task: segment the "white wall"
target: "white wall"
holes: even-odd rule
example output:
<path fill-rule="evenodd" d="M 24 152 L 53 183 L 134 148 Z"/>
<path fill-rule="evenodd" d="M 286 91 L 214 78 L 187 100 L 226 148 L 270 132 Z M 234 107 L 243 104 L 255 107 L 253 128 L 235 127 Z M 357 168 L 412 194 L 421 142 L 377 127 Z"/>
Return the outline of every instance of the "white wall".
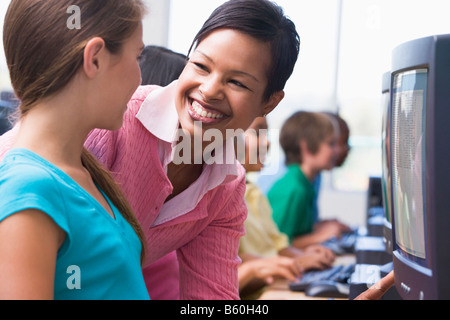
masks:
<path fill-rule="evenodd" d="M 168 46 L 169 30 L 169 20 L 171 4 L 171 0 L 144 0 L 147 6 L 148 12 L 144 19 L 143 23 L 144 29 L 143 39 L 145 44 L 148 45 L 152 44 L 153 45 Z"/>

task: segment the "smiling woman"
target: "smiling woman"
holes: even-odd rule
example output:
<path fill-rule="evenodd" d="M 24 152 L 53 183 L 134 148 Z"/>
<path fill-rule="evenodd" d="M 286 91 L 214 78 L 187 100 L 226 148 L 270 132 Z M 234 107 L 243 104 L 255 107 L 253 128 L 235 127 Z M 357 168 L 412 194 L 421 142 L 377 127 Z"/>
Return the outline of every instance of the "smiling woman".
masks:
<path fill-rule="evenodd" d="M 176 92 L 176 104 L 180 122 L 182 128 L 194 135 L 194 121 L 200 121 L 203 125 L 204 131 L 213 128 L 220 130 L 225 137 L 226 130 L 246 129 L 254 118 L 270 113 L 282 99 L 284 95 L 282 91 L 272 94 L 268 101 L 264 101 L 264 95 L 269 81 L 267 75 L 270 69 L 271 61 L 270 46 L 266 43 L 237 31 L 226 29 L 213 32 L 202 41 L 192 55 L 188 64 L 179 81 Z M 215 114 L 214 118 L 205 116 L 202 114 Z M 257 60 L 253 58 L 259 56 Z"/>

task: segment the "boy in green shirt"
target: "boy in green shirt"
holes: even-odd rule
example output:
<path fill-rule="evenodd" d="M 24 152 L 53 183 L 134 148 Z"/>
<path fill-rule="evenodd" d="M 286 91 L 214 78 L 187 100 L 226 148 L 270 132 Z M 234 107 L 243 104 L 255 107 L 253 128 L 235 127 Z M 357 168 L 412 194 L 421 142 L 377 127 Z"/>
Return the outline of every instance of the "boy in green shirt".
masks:
<path fill-rule="evenodd" d="M 310 245 L 321 243 L 333 237 L 340 237 L 342 232 L 348 231 L 348 227 L 334 220 L 315 223 L 315 204 L 317 200 L 317 195 L 313 183 L 322 170 L 329 170 L 334 167 L 336 152 L 336 131 L 335 126 L 330 117 L 322 113 L 300 111 L 294 114 L 283 125 L 280 135 L 280 144 L 284 151 L 286 156 L 287 173 L 273 185 L 268 194 L 269 200 L 273 210 L 273 217 L 280 230 L 288 236 L 292 245 L 299 248 L 304 248 Z"/>

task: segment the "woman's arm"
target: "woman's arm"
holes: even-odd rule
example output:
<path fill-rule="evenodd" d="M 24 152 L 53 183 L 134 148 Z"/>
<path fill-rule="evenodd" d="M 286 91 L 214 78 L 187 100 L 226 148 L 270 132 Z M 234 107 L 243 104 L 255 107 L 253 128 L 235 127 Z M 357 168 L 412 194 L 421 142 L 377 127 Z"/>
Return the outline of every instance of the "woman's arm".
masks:
<path fill-rule="evenodd" d="M 17 300 L 46 300 L 54 298 L 54 287 L 55 269 L 57 253 L 65 238 L 65 234 L 50 217 L 40 211 L 30 209 L 14 214 L 0 222 L 0 299 Z"/>
<path fill-rule="evenodd" d="M 245 232 L 243 224 L 247 216 L 247 208 L 244 201 L 245 185 L 245 175 L 242 171 L 238 178 L 229 184 L 220 187 L 211 194 L 205 194 L 210 204 L 207 211 L 211 214 L 211 219 L 202 231 L 184 246 L 177 250 L 180 267 L 180 299 L 202 299 L 239 300 L 238 268 L 241 262 L 238 256 L 239 241 Z"/>

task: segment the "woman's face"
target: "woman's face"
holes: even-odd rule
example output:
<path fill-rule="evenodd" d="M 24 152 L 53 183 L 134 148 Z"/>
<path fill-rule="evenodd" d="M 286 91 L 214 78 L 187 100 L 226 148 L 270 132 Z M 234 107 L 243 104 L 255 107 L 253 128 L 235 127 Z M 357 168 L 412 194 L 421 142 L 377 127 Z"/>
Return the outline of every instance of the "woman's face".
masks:
<path fill-rule="evenodd" d="M 216 129 L 220 131 L 225 141 L 227 137 L 227 130 L 246 130 L 257 116 L 261 116 L 268 113 L 277 105 L 284 95 L 282 91 L 273 95 L 268 101 L 264 101 L 263 96 L 268 83 L 267 75 L 271 64 L 271 58 L 270 45 L 262 42 L 252 37 L 230 29 L 220 29 L 212 33 L 201 42 L 196 49 L 179 79 L 175 101 L 181 127 L 193 137 L 194 133 L 194 123 L 201 124 L 202 134 L 209 129 Z"/>

